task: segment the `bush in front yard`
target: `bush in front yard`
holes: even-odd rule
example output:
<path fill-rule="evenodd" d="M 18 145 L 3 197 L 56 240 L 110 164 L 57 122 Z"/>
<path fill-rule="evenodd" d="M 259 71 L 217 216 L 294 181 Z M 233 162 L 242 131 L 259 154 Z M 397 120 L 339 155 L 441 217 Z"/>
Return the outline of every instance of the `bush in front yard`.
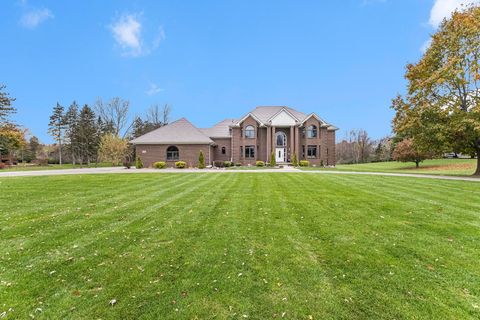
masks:
<path fill-rule="evenodd" d="M 186 162 L 184 161 L 179 161 L 175 162 L 175 167 L 179 169 L 182 169 L 186 167 Z"/>
<path fill-rule="evenodd" d="M 137 157 L 135 164 L 136 168 L 139 169 L 143 168 L 143 166 L 144 166 L 142 161 L 141 161 L 140 157 Z"/>
<path fill-rule="evenodd" d="M 217 161 L 213 161 L 213 166 L 218 168 L 222 168 L 226 165 L 224 165 L 224 161 L 220 161 L 216 160 Z"/>
<path fill-rule="evenodd" d="M 153 165 L 154 168 L 158 169 L 162 169 L 166 168 L 166 163 L 163 161 L 158 161 L 160 162 L 155 162 Z"/>
<path fill-rule="evenodd" d="M 299 163 L 300 166 L 303 167 L 307 167 L 311 164 L 310 163 L 308 160 L 301 160 Z"/>
<path fill-rule="evenodd" d="M 239 163 L 236 163 L 235 166 L 237 167 L 239 167 L 243 164 Z"/>
<path fill-rule="evenodd" d="M 259 167 L 264 167 L 265 165 L 264 161 L 256 161 L 256 166 Z"/>
<path fill-rule="evenodd" d="M 198 168 L 200 169 L 204 169 L 206 167 L 205 164 L 205 157 L 203 151 L 200 151 L 198 161 Z"/>
<path fill-rule="evenodd" d="M 292 166 L 296 167 L 298 166 L 298 162 L 297 158 L 296 153 L 293 153 L 292 158 Z"/>
<path fill-rule="evenodd" d="M 227 167 L 231 167 L 233 165 L 231 161 L 224 161 L 224 166 Z"/>
<path fill-rule="evenodd" d="M 272 150 L 270 162 L 270 166 L 275 167 L 276 165 L 276 161 L 275 152 L 273 151 Z"/>

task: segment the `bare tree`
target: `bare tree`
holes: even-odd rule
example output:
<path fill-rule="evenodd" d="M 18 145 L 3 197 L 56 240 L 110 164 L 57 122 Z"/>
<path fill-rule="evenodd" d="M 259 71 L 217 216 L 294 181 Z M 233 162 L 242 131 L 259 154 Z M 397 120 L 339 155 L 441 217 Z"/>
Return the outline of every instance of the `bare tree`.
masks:
<path fill-rule="evenodd" d="M 163 126 L 167 124 L 168 124 L 171 110 L 171 107 L 167 104 L 166 103 L 161 111 L 160 108 L 158 104 L 153 104 L 147 111 L 146 115 L 147 121 L 157 127 Z"/>
<path fill-rule="evenodd" d="M 361 163 L 368 162 L 370 158 L 370 156 L 372 152 L 373 143 L 368 134 L 365 130 L 361 129 L 357 131 L 357 136 L 356 143 L 358 148 L 359 158 L 359 159 Z"/>
<path fill-rule="evenodd" d="M 336 145 L 336 152 L 338 163 L 357 163 L 368 162 L 371 158 L 373 150 L 373 142 L 370 138 L 365 130 L 362 129 L 358 130 L 351 130 L 345 134 L 345 138 Z"/>
<path fill-rule="evenodd" d="M 124 137 L 129 129 L 126 126 L 128 119 L 128 113 L 130 104 L 128 100 L 124 100 L 118 97 L 113 97 L 109 102 L 105 104 L 101 98 L 98 98 L 94 105 L 95 110 L 101 119 L 107 126 L 111 125 L 113 129 L 113 133 L 117 136 L 120 136 L 123 131 L 122 137 Z"/>
<path fill-rule="evenodd" d="M 167 125 L 169 123 L 170 119 L 171 107 L 167 104 L 165 104 L 163 110 L 163 120 L 162 118 L 163 125 Z"/>

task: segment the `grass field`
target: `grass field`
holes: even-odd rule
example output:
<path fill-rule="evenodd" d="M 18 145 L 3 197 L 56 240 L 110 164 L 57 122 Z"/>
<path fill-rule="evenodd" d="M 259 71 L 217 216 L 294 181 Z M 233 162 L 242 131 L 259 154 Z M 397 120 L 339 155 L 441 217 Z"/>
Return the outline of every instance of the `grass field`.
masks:
<path fill-rule="evenodd" d="M 337 164 L 336 169 L 327 168 L 323 169 L 310 167 L 303 170 L 333 170 L 348 171 L 371 172 L 405 173 L 425 174 L 446 175 L 451 175 L 466 176 L 471 175 L 474 173 L 476 166 L 476 159 L 434 159 L 432 160 L 426 160 L 420 164 L 418 169 L 415 167 L 415 163 L 405 163 L 392 161 L 390 162 L 366 163 L 362 164 Z"/>
<path fill-rule="evenodd" d="M 480 187 L 479 183 L 395 177 L 340 175 L 309 175 L 298 173 L 232 173 L 216 174 L 189 174 L 82 175 L 0 179 L 0 314 L 7 318 L 136 319 L 343 319 L 480 319 Z"/>
<path fill-rule="evenodd" d="M 38 165 L 28 164 L 23 164 L 21 163 L 17 165 L 8 167 L 0 170 L 0 172 L 5 171 L 23 171 L 40 170 L 44 170 L 67 169 L 89 168 L 102 167 L 112 167 L 112 163 L 106 162 L 97 163 L 97 164 L 93 163 L 89 165 L 83 165 L 61 164 L 63 165 L 57 164 L 51 164 L 42 166 Z"/>

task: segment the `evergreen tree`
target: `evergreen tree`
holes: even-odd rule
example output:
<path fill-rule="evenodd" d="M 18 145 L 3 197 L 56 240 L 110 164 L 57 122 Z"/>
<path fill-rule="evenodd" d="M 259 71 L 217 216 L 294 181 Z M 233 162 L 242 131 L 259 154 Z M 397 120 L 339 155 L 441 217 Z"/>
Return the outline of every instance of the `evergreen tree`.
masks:
<path fill-rule="evenodd" d="M 298 165 L 298 160 L 296 154 L 297 153 L 293 153 L 292 158 L 292 165 L 295 167 L 299 166 Z"/>
<path fill-rule="evenodd" d="M 132 138 L 137 138 L 142 135 L 144 134 L 144 123 L 142 119 L 138 116 L 134 119 L 134 121 L 132 125 L 132 135 L 131 133 Z"/>
<path fill-rule="evenodd" d="M 50 118 L 49 127 L 48 132 L 55 140 L 58 144 L 59 148 L 59 160 L 60 166 L 62 163 L 62 142 L 64 138 L 65 122 L 64 107 L 57 102 L 56 106 L 53 108 L 53 112 Z"/>
<path fill-rule="evenodd" d="M 12 114 L 16 112 L 16 109 L 12 106 L 12 102 L 16 99 L 11 97 L 10 98 L 9 93 L 3 91 L 7 87 L 4 85 L 0 85 L 0 125 L 7 123 L 8 117 Z"/>
<path fill-rule="evenodd" d="M 274 167 L 276 166 L 276 162 L 275 153 L 273 150 L 271 154 L 270 166 Z"/>
<path fill-rule="evenodd" d="M 205 159 L 203 151 L 200 151 L 198 162 L 198 168 L 200 169 L 204 169 L 206 167 L 205 164 Z"/>
<path fill-rule="evenodd" d="M 86 103 L 79 113 L 78 122 L 78 132 L 77 132 L 79 144 L 80 155 L 83 162 L 89 164 L 91 160 L 97 158 L 97 154 L 99 143 L 98 135 L 98 131 L 95 119 L 95 115 L 92 109 L 91 109 Z"/>
<path fill-rule="evenodd" d="M 74 101 L 67 110 L 65 114 L 64 122 L 66 126 L 65 139 L 68 144 L 68 149 L 74 166 L 78 157 L 79 152 L 78 129 L 78 123 L 79 119 L 78 110 L 78 104 Z"/>
<path fill-rule="evenodd" d="M 33 160 L 37 159 L 37 152 L 39 151 L 40 147 L 40 143 L 37 137 L 33 136 L 29 139 L 29 140 L 25 147 L 22 151 L 23 151 L 23 157 L 24 161 L 29 162 Z"/>

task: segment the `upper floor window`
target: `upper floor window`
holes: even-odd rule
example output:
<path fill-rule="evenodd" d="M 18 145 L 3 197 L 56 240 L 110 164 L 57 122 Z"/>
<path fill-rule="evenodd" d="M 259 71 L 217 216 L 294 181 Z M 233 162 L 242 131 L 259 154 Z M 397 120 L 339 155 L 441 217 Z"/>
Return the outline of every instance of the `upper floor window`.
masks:
<path fill-rule="evenodd" d="M 168 161 L 172 161 L 179 160 L 179 149 L 175 146 L 169 146 L 167 149 L 167 159 Z"/>
<path fill-rule="evenodd" d="M 253 126 L 250 125 L 245 128 L 245 137 L 248 138 L 254 138 L 255 136 L 255 130 Z"/>
<path fill-rule="evenodd" d="M 312 125 L 307 128 L 307 138 L 316 138 L 317 136 L 317 127 L 314 125 Z"/>
<path fill-rule="evenodd" d="M 226 154 L 226 148 L 224 147 L 222 147 L 221 152 L 222 154 Z"/>

